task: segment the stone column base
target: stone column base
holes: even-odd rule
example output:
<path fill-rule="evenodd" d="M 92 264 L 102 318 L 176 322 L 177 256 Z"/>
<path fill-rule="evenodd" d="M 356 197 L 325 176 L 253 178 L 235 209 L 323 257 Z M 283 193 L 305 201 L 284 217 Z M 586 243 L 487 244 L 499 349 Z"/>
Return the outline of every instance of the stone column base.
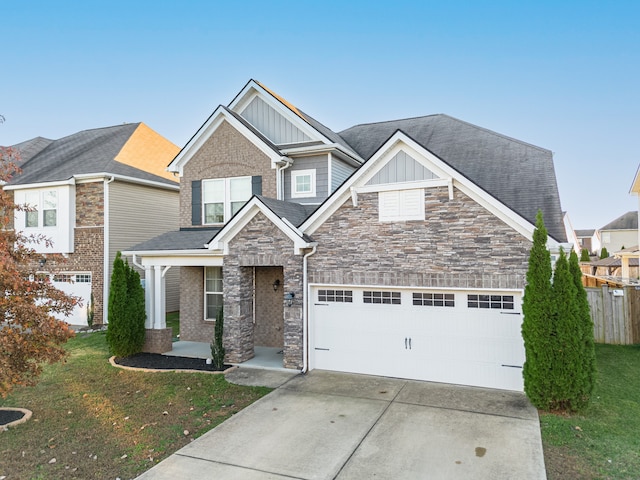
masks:
<path fill-rule="evenodd" d="M 172 328 L 166 328 L 164 329 L 146 329 L 145 340 L 142 351 L 148 353 L 164 353 L 172 350 Z"/>

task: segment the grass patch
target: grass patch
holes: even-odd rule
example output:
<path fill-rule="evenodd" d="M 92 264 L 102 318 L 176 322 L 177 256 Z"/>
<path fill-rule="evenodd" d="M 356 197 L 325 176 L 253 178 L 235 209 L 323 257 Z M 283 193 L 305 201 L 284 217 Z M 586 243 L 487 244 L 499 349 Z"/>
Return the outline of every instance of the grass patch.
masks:
<path fill-rule="evenodd" d="M 32 420 L 0 434 L 0 478 L 4 475 L 9 479 L 106 478 L 133 478 L 270 391 L 261 387 L 243 387 L 227 383 L 223 376 L 199 373 L 149 373 L 129 371 L 112 367 L 108 362 L 109 355 L 104 332 L 78 335 L 66 344 L 71 356 L 66 363 L 47 366 L 38 384 L 30 388 L 18 388 L 6 399 L 0 399 L 0 406 L 22 407 L 33 411 Z"/>
<path fill-rule="evenodd" d="M 179 327 L 179 312 L 171 312 L 166 315 L 166 325 L 168 328 L 172 328 L 172 336 L 174 340 L 177 340 L 180 332 Z"/>
<path fill-rule="evenodd" d="M 540 418 L 542 437 L 549 480 L 560 479 L 637 479 L 640 471 L 640 374 L 640 345 L 630 346 L 596 345 L 598 376 L 595 391 L 591 402 L 587 409 L 579 414 L 568 416 L 541 413 Z"/>

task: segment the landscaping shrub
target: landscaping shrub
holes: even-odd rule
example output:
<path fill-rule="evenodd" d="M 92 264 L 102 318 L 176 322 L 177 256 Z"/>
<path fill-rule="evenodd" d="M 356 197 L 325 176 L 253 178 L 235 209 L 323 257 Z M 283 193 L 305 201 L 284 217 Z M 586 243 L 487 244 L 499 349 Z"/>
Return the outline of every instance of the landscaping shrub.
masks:
<path fill-rule="evenodd" d="M 224 366 L 225 350 L 223 343 L 223 331 L 224 317 L 223 308 L 221 307 L 217 312 L 214 330 L 214 339 L 211 345 L 212 363 L 215 369 L 222 370 Z"/>
<path fill-rule="evenodd" d="M 604 259 L 609 257 L 609 255 L 608 251 L 606 247 L 601 248 L 600 259 Z"/>
<path fill-rule="evenodd" d="M 141 351 L 144 343 L 145 329 L 144 293 L 140 284 L 139 275 L 126 263 L 121 259 L 121 253 L 117 252 L 114 262 L 110 286 L 108 309 L 108 325 L 106 339 L 112 354 L 120 357 L 133 355 Z"/>
<path fill-rule="evenodd" d="M 588 250 L 585 248 L 584 247 L 581 251 L 580 262 L 589 262 L 590 260 L 590 256 Z"/>

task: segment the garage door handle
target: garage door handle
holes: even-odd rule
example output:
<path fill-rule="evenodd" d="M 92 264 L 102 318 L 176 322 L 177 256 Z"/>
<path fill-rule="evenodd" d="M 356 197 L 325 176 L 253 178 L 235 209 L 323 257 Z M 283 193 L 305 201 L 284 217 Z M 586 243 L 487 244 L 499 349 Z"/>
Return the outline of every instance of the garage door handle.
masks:
<path fill-rule="evenodd" d="M 408 341 L 407 337 L 406 336 L 404 340 L 405 342 L 405 349 L 407 349 Z"/>
<path fill-rule="evenodd" d="M 409 348 L 411 351 L 411 343 L 412 339 L 410 337 L 409 339 Z"/>

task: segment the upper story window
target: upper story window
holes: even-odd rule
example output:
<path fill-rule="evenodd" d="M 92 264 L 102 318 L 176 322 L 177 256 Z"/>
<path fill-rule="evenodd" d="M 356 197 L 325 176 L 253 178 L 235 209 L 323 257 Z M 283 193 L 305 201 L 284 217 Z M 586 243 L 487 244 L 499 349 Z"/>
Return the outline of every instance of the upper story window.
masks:
<path fill-rule="evenodd" d="M 215 224 L 224 223 L 237 213 L 240 209 L 250 198 L 252 194 L 252 177 L 237 177 L 231 178 L 204 180 L 202 182 L 203 216 L 204 224 Z"/>
<path fill-rule="evenodd" d="M 29 210 L 25 212 L 25 227 L 36 228 L 41 227 L 53 227 L 57 226 L 58 195 L 56 190 L 42 190 L 40 191 L 34 191 L 25 193 L 25 203 Z"/>
<path fill-rule="evenodd" d="M 378 193 L 379 197 L 379 221 L 394 221 L 425 220 L 425 212 L 424 189 L 410 189 L 405 190 L 381 191 Z"/>
<path fill-rule="evenodd" d="M 291 185 L 292 183 L 291 194 L 292 198 L 315 197 L 316 195 L 316 169 L 311 169 L 309 170 L 300 170 L 291 172 Z"/>

